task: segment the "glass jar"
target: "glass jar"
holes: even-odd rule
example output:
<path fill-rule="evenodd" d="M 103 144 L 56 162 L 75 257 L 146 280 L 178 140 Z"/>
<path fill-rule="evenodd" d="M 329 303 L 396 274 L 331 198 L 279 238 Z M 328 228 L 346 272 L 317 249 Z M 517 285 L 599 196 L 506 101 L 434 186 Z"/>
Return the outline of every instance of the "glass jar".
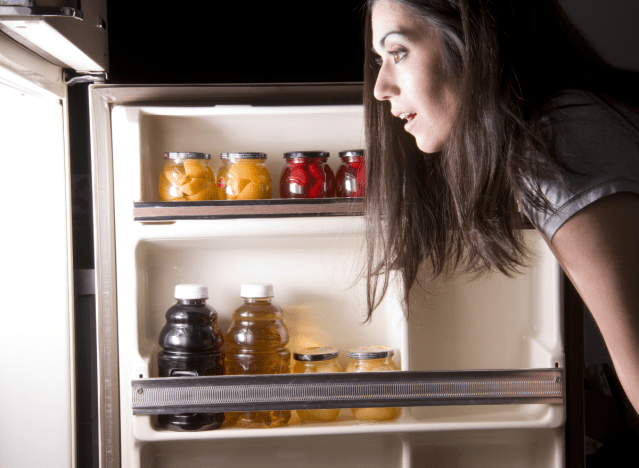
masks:
<path fill-rule="evenodd" d="M 392 359 L 394 353 L 393 349 L 382 346 L 369 346 L 367 347 L 352 348 L 348 352 L 349 361 L 347 367 L 346 372 L 378 372 L 395 371 L 399 370 Z M 386 421 L 395 419 L 401 415 L 401 408 L 378 408 L 353 408 L 352 413 L 356 419 L 366 421 Z"/>
<path fill-rule="evenodd" d="M 221 153 L 221 159 L 223 164 L 218 173 L 217 180 L 217 186 L 222 200 L 241 200 L 270 199 L 272 195 L 272 184 L 270 174 L 265 164 L 267 157 L 266 153 L 256 153 L 246 152 L 244 153 Z"/>
<path fill-rule="evenodd" d="M 219 196 L 215 181 L 215 175 L 210 163 L 210 155 L 205 153 L 181 152 L 169 152 L 164 154 L 165 162 L 159 178 L 159 193 L 161 201 L 194 201 L 217 200 Z"/>
<path fill-rule="evenodd" d="M 321 151 L 299 151 L 285 153 L 286 164 L 282 172 L 280 180 L 280 194 L 281 198 L 322 198 L 326 197 L 327 189 L 327 178 L 325 170 L 327 159 L 330 153 Z"/>
<path fill-rule="evenodd" d="M 282 309 L 271 303 L 273 295 L 273 285 L 268 283 L 250 283 L 241 285 L 241 293 L 244 303 L 233 312 L 233 321 L 225 339 L 229 349 L 225 356 L 226 375 L 274 374 L 290 374 L 290 352 L 286 346 L 289 340 L 288 330 L 283 321 Z M 274 411 L 253 411 L 229 412 L 225 415 L 227 424 L 232 426 L 254 428 L 280 427 L 287 424 L 291 416 L 291 410 L 276 410 Z"/>
<path fill-rule="evenodd" d="M 364 197 L 366 189 L 366 168 L 363 150 L 350 150 L 338 153 L 342 161 L 337 173 L 336 180 L 336 195 L 339 197 Z"/>
<path fill-rule="evenodd" d="M 337 361 L 338 355 L 338 350 L 326 347 L 314 347 L 310 348 L 306 348 L 294 353 L 294 358 L 293 373 L 329 373 L 342 372 L 342 368 Z M 336 420 L 340 412 L 339 408 L 330 409 L 296 410 L 299 417 L 303 422 L 328 422 Z"/>

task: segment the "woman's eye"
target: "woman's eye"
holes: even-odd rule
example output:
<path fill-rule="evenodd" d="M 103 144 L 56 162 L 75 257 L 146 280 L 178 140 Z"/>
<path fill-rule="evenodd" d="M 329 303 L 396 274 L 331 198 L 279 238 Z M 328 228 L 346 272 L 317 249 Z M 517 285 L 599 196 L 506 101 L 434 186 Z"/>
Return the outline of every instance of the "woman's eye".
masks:
<path fill-rule="evenodd" d="M 406 53 L 406 51 L 402 50 L 398 50 L 396 51 L 390 51 L 389 54 L 393 59 L 394 63 L 398 63 L 399 62 L 405 57 Z"/>

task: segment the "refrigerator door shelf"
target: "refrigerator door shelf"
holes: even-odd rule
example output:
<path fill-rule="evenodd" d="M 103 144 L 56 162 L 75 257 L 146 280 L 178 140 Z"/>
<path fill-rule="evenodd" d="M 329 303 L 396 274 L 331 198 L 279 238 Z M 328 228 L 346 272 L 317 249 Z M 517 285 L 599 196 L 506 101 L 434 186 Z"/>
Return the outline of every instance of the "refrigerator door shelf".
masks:
<path fill-rule="evenodd" d="M 137 379 L 132 381 L 132 407 L 134 415 L 171 414 L 202 412 L 210 413 L 235 411 L 280 410 L 340 408 L 516 404 L 563 404 L 563 369 L 530 369 L 526 370 L 490 370 L 435 372 L 404 371 L 394 372 L 222 376 L 218 377 Z"/>
<path fill-rule="evenodd" d="M 330 198 L 328 199 L 275 199 L 242 201 L 232 200 L 201 202 L 134 202 L 133 217 L 134 221 L 143 222 L 161 222 L 196 219 L 254 218 L 291 217 L 318 216 L 362 216 L 364 212 L 363 198 Z"/>

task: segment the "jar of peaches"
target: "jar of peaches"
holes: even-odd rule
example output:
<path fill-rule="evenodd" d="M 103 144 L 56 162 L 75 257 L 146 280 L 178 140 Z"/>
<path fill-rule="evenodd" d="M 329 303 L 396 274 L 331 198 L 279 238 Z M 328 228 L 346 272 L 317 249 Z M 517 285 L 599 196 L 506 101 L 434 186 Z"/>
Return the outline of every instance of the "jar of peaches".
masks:
<path fill-rule="evenodd" d="M 272 195 L 272 184 L 270 174 L 265 164 L 267 157 L 266 153 L 250 152 L 238 152 L 236 153 L 221 153 L 221 159 L 223 164 L 218 173 L 217 180 L 217 186 L 222 200 L 241 200 L 270 199 Z"/>
<path fill-rule="evenodd" d="M 329 153 L 322 151 L 297 151 L 284 153 L 286 164 L 282 172 L 280 179 L 280 194 L 281 198 L 325 198 L 328 192 L 333 190 L 334 184 L 334 176 L 329 166 L 330 176 L 327 176 L 326 170 Z M 331 180 L 328 179 L 332 176 Z"/>
<path fill-rule="evenodd" d="M 392 348 L 381 346 L 369 346 L 367 347 L 351 348 L 348 352 L 349 361 L 347 367 L 346 372 L 380 372 L 395 371 L 399 370 L 392 359 L 394 352 Z M 401 414 L 401 408 L 353 408 L 352 413 L 356 419 L 364 421 L 386 421 L 398 418 Z"/>
<path fill-rule="evenodd" d="M 310 348 L 306 348 L 294 353 L 294 363 L 292 373 L 331 373 L 342 372 L 342 368 L 337 361 L 338 355 L 338 350 L 327 347 L 314 347 Z M 296 410 L 301 421 L 306 422 L 329 422 L 337 419 L 340 412 L 340 408 L 328 409 Z"/>
<path fill-rule="evenodd" d="M 339 156 L 342 162 L 337 172 L 336 179 L 336 193 L 338 197 L 364 197 L 366 189 L 366 169 L 363 150 L 340 151 Z"/>
<path fill-rule="evenodd" d="M 169 152 L 164 155 L 165 163 L 159 178 L 159 196 L 162 201 L 194 201 L 217 200 L 219 196 L 215 181 L 215 175 L 210 164 L 210 155 L 205 153 L 185 152 Z"/>

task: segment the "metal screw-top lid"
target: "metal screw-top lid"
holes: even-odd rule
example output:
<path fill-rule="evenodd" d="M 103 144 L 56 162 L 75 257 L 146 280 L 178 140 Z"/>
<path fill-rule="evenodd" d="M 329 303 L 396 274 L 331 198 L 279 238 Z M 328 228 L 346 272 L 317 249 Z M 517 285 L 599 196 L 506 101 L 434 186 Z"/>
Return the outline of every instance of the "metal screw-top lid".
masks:
<path fill-rule="evenodd" d="M 205 153 L 187 152 L 168 152 L 164 154 L 164 158 L 169 159 L 210 159 L 210 154 Z"/>
<path fill-rule="evenodd" d="M 353 348 L 349 349 L 348 354 L 349 358 L 360 359 L 376 359 L 390 357 L 394 355 L 394 350 L 391 348 L 383 346 L 369 346 L 367 347 L 363 347 Z"/>
<path fill-rule="evenodd" d="M 272 297 L 274 296 L 273 289 L 273 285 L 269 283 L 249 283 L 247 284 L 242 284 L 240 293 L 241 297 L 246 298 L 261 298 Z"/>
<path fill-rule="evenodd" d="M 364 155 L 364 150 L 360 149 L 356 150 L 348 150 L 340 152 L 339 151 L 339 156 L 340 158 L 349 157 L 363 157 Z"/>
<path fill-rule="evenodd" d="M 284 158 L 288 159 L 301 158 L 328 158 L 330 155 L 330 153 L 325 151 L 297 151 L 291 152 L 284 153 Z"/>
<path fill-rule="evenodd" d="M 207 286 L 199 284 L 180 284 L 175 286 L 174 299 L 190 300 L 203 299 L 208 299 L 208 290 Z"/>
<path fill-rule="evenodd" d="M 229 153 L 221 153 L 220 157 L 222 160 L 231 159 L 267 159 L 267 154 L 259 152 L 233 152 Z"/>
<path fill-rule="evenodd" d="M 338 349 L 327 347 L 312 347 L 310 348 L 305 348 L 299 351 L 294 353 L 294 359 L 298 361 L 323 361 L 337 358 L 339 353 Z"/>

